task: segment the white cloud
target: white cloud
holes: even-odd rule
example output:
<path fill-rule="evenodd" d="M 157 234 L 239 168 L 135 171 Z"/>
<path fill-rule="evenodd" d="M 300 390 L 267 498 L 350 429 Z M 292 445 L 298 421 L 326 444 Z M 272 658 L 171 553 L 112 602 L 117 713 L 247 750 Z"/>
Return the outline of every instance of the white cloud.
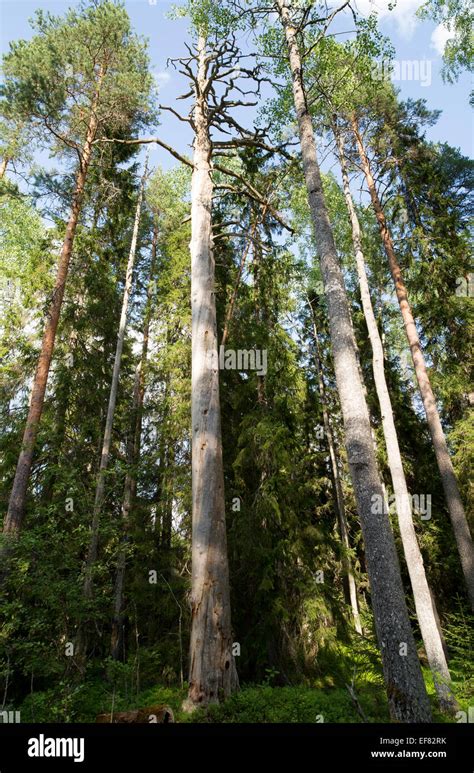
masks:
<path fill-rule="evenodd" d="M 419 7 L 423 4 L 423 0 L 398 0 L 393 10 L 389 9 L 390 0 L 356 0 L 356 5 L 358 9 L 364 16 L 368 16 L 372 13 L 376 13 L 380 20 L 384 20 L 391 21 L 396 24 L 399 35 L 407 41 L 411 38 L 419 21 L 415 14 Z"/>
<path fill-rule="evenodd" d="M 158 71 L 158 72 L 154 74 L 154 78 L 157 84 L 157 85 L 162 86 L 169 82 L 171 78 L 171 75 L 166 71 Z"/>
<path fill-rule="evenodd" d="M 431 35 L 431 47 L 439 54 L 437 55 L 443 56 L 445 47 L 448 40 L 454 36 L 454 33 L 450 31 L 447 27 L 440 23 L 433 31 Z"/>

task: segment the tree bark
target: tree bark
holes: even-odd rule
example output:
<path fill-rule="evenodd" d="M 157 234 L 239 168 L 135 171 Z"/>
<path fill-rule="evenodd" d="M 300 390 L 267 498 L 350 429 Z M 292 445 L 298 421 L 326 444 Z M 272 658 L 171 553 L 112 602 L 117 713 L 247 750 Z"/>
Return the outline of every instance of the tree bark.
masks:
<path fill-rule="evenodd" d="M 257 231 L 258 221 L 255 224 L 253 245 L 253 282 L 254 298 L 255 316 L 257 324 L 260 329 L 267 328 L 269 335 L 273 326 L 272 322 L 269 318 L 267 305 L 261 279 L 262 273 L 262 247 L 260 237 Z M 266 388 L 266 376 L 257 374 L 257 401 L 260 406 L 264 407 L 268 406 Z M 264 216 L 262 219 L 262 226 L 264 223 Z"/>
<path fill-rule="evenodd" d="M 226 311 L 221 342 L 221 346 L 225 346 L 228 337 L 230 325 L 232 318 L 236 299 L 244 267 L 254 240 L 259 221 L 256 219 L 252 227 L 252 229 L 242 254 L 236 279 L 227 311 Z M 265 206 L 264 208 L 262 217 L 262 221 L 265 213 Z"/>
<path fill-rule="evenodd" d="M 352 116 L 351 123 L 361 162 L 380 232 L 382 241 L 388 260 L 404 324 L 409 346 L 431 436 L 448 508 L 460 557 L 471 606 L 474 611 L 474 548 L 456 478 L 423 354 L 419 338 L 401 271 L 383 209 L 376 188 L 369 161 L 362 139 L 356 117 Z"/>
<path fill-rule="evenodd" d="M 383 502 L 383 491 L 376 464 L 368 410 L 357 365 L 357 350 L 351 324 L 348 300 L 323 193 L 311 118 L 307 107 L 302 74 L 302 65 L 297 39 L 297 31 L 291 22 L 286 0 L 276 0 L 285 36 L 292 79 L 293 97 L 298 123 L 304 174 L 315 237 L 328 306 L 329 323 L 337 383 L 343 417 L 348 461 L 363 533 L 375 624 L 379 644 L 390 711 L 395 720 L 410 722 L 430 722 L 431 712 L 406 605 L 396 550 L 388 516 L 385 511 L 380 515 L 374 514 L 373 503 L 375 498 Z"/>
<path fill-rule="evenodd" d="M 127 446 L 127 469 L 124 486 L 124 493 L 122 507 L 122 521 L 123 529 L 122 544 L 118 557 L 114 588 L 114 610 L 111 639 L 111 656 L 116 660 L 124 658 L 123 615 L 123 593 L 126 565 L 126 545 L 128 541 L 128 532 L 130 524 L 130 512 L 136 495 L 136 475 L 135 468 L 139 460 L 142 423 L 142 416 L 145 382 L 145 372 L 148 353 L 149 335 L 151 316 L 151 300 L 156 262 L 158 230 L 156 224 L 153 231 L 151 261 L 143 330 L 142 351 L 135 375 L 132 406 L 133 426 Z"/>
<path fill-rule="evenodd" d="M 451 679 L 437 622 L 437 614 L 426 576 L 423 560 L 413 523 L 411 502 L 406 481 L 390 397 L 385 376 L 383 347 L 372 304 L 362 246 L 360 225 L 351 192 L 344 149 L 344 141 L 334 116 L 333 129 L 337 145 L 342 177 L 345 200 L 351 226 L 353 246 L 364 314 L 373 354 L 372 365 L 375 385 L 379 403 L 388 461 L 395 498 L 400 533 L 414 598 L 417 616 L 427 656 L 441 708 L 449 712 L 456 712 L 458 707 L 451 689 Z"/>
<path fill-rule="evenodd" d="M 224 699 L 239 685 L 232 649 L 229 578 L 227 553 L 221 428 L 215 290 L 215 269 L 212 245 L 211 212 L 213 187 L 211 175 L 211 145 L 209 133 L 207 100 L 208 64 L 205 38 L 200 34 L 198 41 L 198 72 L 195 87 L 196 94 L 193 120 L 195 125 L 191 215 L 192 229 L 190 246 L 191 256 L 192 330 L 192 492 L 193 510 L 192 543 L 191 639 L 190 648 L 189 693 L 184 707 L 188 710 Z"/>
<path fill-rule="evenodd" d="M 357 589 L 351 561 L 349 554 L 350 546 L 344 499 L 337 458 L 336 448 L 329 417 L 318 336 L 315 314 L 311 301 L 307 298 L 311 309 L 316 356 L 315 355 L 320 400 L 322 408 L 325 436 L 328 447 L 334 484 L 340 534 L 343 547 L 343 568 L 347 579 L 348 589 L 348 600 L 351 607 L 355 629 L 359 634 L 363 634 L 357 597 Z"/>
<path fill-rule="evenodd" d="M 7 155 L 5 156 L 4 156 L 0 163 L 0 181 L 4 176 L 10 159 Z"/>
<path fill-rule="evenodd" d="M 174 463 L 174 450 L 171 444 L 166 441 L 164 449 L 164 462 L 162 478 L 162 502 L 161 527 L 160 548 L 163 552 L 168 554 L 167 566 L 166 567 L 169 572 L 169 551 L 171 550 L 172 532 L 172 504 L 173 506 L 172 490 L 170 486 L 170 480 L 172 480 L 172 466 Z"/>
<path fill-rule="evenodd" d="M 60 256 L 55 284 L 43 335 L 42 344 L 32 389 L 28 414 L 7 513 L 5 518 L 3 532 L 10 537 L 15 536 L 20 532 L 24 516 L 28 484 L 39 425 L 42 414 L 47 383 L 55 342 L 56 335 L 78 220 L 81 210 L 86 180 L 92 152 L 92 147 L 98 125 L 97 110 L 102 82 L 105 74 L 105 68 L 101 67 L 94 96 L 92 102 L 87 132 L 76 177 L 76 182 L 72 200 L 72 205 Z"/>
<path fill-rule="evenodd" d="M 100 514 L 104 496 L 106 472 L 108 465 L 112 436 L 112 430 L 117 396 L 122 354 L 126 329 L 129 299 L 131 293 L 133 273 L 144 189 L 147 172 L 147 162 L 146 162 L 139 193 L 136 209 L 130 249 L 126 272 L 125 282 L 116 348 L 112 378 L 98 474 L 97 478 L 89 545 L 84 568 L 84 584 L 83 588 L 85 598 L 92 598 L 92 570 L 97 557 Z"/>
<path fill-rule="evenodd" d="M 53 438 L 53 453 L 49 457 L 48 467 L 52 468 L 53 471 L 48 474 L 48 469 L 46 472 L 46 483 L 42 495 L 42 500 L 47 507 L 52 503 L 58 468 L 66 434 L 66 418 L 69 405 L 68 399 L 69 387 L 71 378 L 68 376 L 66 387 L 61 387 L 62 392 L 60 401 L 56 403 L 55 428 Z M 74 310 L 72 325 L 72 329 L 68 338 L 68 356 L 72 357 L 72 361 L 74 361 L 74 355 L 77 347 L 78 337 L 78 333 L 76 327 L 77 320 L 84 304 L 84 294 L 79 292 L 73 302 Z"/>

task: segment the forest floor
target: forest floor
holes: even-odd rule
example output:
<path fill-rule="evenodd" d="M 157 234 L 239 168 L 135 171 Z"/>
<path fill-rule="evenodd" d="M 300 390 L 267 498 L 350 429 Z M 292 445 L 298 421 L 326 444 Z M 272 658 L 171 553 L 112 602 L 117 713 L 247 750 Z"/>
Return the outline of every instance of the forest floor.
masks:
<path fill-rule="evenodd" d="M 385 693 L 381 676 L 368 668 L 356 678 L 354 686 L 357 703 L 351 696 L 347 683 L 335 682 L 330 676 L 322 677 L 309 684 L 290 686 L 276 686 L 269 683 L 276 676 L 271 672 L 264 684 L 242 684 L 241 689 L 223 704 L 196 711 L 191 715 L 183 713 L 181 706 L 187 692 L 186 686 L 156 684 L 138 692 L 131 689 L 130 670 L 120 664 L 114 664 L 115 674 L 113 678 L 97 671 L 86 680 L 74 686 L 65 682 L 53 689 L 33 693 L 25 698 L 21 707 L 21 722 L 94 722 L 98 714 L 112 711 L 126 711 L 165 704 L 172 707 L 176 722 L 247 723 L 339 723 L 390 722 Z M 474 691 L 474 678 L 468 662 L 453 659 L 450 664 L 454 690 L 461 711 L 467 712 L 470 698 Z M 437 709 L 435 692 L 429 669 L 423 668 L 424 675 L 433 708 L 433 722 L 463 721 L 458 717 L 452 719 L 443 715 Z"/>
<path fill-rule="evenodd" d="M 142 647 L 125 662 L 97 658 L 88 661 L 85 673 L 81 674 L 72 662 L 66 673 L 59 670 L 33 682 L 26 673 L 22 700 L 20 684 L 10 693 L 9 698 L 21 712 L 21 722 L 58 723 L 95 723 L 97 715 L 166 705 L 172 708 L 176 722 L 245 723 L 369 723 L 390 721 L 380 658 L 375 639 L 368 624 L 365 636 L 350 635 L 343 641 L 329 635 L 308 658 L 293 664 L 293 673 L 284 675 L 274 668 L 263 668 L 263 677 L 258 684 L 246 682 L 244 676 L 246 663 L 240 663 L 241 689 L 224 703 L 195 711 L 192 715 L 182 712 L 182 705 L 187 693 L 187 685 L 182 683 L 175 664 L 181 662 L 186 649 L 160 646 Z M 445 633 L 453 691 L 461 713 L 454 717 L 448 717 L 439 712 L 433 680 L 420 639 L 416 640 L 426 686 L 431 702 L 434 722 L 465 722 L 474 696 L 474 646 L 473 631 L 465 615 L 452 612 Z"/>

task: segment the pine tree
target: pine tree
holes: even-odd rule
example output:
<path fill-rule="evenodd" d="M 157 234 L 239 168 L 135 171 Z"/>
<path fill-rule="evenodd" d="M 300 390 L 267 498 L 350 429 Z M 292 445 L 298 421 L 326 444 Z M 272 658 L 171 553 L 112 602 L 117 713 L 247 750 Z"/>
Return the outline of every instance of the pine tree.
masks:
<path fill-rule="evenodd" d="M 36 23 L 37 34 L 29 42 L 14 44 L 4 63 L 6 79 L 2 92 L 19 119 L 30 123 L 31 128 L 37 131 L 47 129 L 52 139 L 74 157 L 78 156 L 74 190 L 58 266 L 58 271 L 44 330 L 43 339 L 31 395 L 30 406 L 3 532 L 9 536 L 19 533 L 24 516 L 28 482 L 43 405 L 76 230 L 81 211 L 86 181 L 95 143 L 112 115 L 115 131 L 126 131 L 143 120 L 150 81 L 146 74 L 146 56 L 137 39 L 131 34 L 129 20 L 124 10 L 110 3 L 104 3 L 90 9 L 69 12 L 64 18 L 38 13 Z M 98 59 L 95 54 L 98 49 L 102 53 Z"/>
<path fill-rule="evenodd" d="M 363 532 L 372 592 L 372 603 L 384 667 L 385 677 L 390 706 L 394 716 L 405 721 L 430 721 L 430 710 L 406 607 L 398 562 L 388 517 L 378 521 L 373 514 L 374 497 L 384 502 L 384 496 L 376 464 L 366 403 L 357 363 L 356 345 L 353 334 L 345 288 L 326 208 L 317 158 L 311 117 L 308 111 L 296 28 L 287 5 L 278 1 L 278 10 L 285 36 L 292 81 L 293 95 L 299 130 L 303 166 L 316 241 L 321 263 L 321 271 L 326 291 L 336 374 L 344 421 L 347 452 Z M 393 654 L 399 650 L 400 640 L 406 642 L 410 658 L 402 659 Z M 383 578 L 379 570 L 379 557 L 384 554 L 385 570 Z"/>

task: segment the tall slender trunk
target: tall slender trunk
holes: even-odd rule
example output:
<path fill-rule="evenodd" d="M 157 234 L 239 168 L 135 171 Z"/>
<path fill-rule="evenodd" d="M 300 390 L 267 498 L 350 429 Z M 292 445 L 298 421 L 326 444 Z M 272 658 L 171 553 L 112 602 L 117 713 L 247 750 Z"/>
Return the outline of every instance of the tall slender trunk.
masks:
<path fill-rule="evenodd" d="M 356 117 L 352 116 L 351 123 L 361 162 L 380 232 L 382 241 L 388 260 L 402 316 L 428 424 L 439 469 L 445 496 L 452 524 L 471 605 L 474 611 L 474 548 L 450 455 L 430 381 L 419 338 L 401 271 L 383 209 L 377 192 L 368 157 L 362 139 Z"/>
<path fill-rule="evenodd" d="M 220 407 L 216 312 L 215 301 L 215 267 L 212 246 L 211 211 L 212 203 L 211 152 L 207 108 L 208 63 L 205 38 L 200 34 L 198 41 L 198 69 L 194 115 L 195 132 L 194 145 L 194 167 L 192 177 L 191 291 L 192 299 L 192 490 L 193 510 L 192 543 L 191 639 L 190 646 L 189 695 L 185 706 L 188 710 L 228 697 L 239 684 L 232 649 L 229 579 L 227 551 Z"/>
<path fill-rule="evenodd" d="M 253 256 L 253 281 L 254 299 L 255 315 L 256 321 L 260 329 L 265 328 L 270 336 L 273 326 L 272 322 L 268 316 L 268 310 L 261 280 L 262 272 L 262 246 L 260 236 L 255 228 Z M 267 406 L 266 381 L 266 375 L 257 374 L 257 401 L 259 405 L 263 407 Z"/>
<path fill-rule="evenodd" d="M 92 153 L 92 146 L 98 126 L 97 111 L 102 83 L 106 69 L 102 66 L 99 72 L 97 84 L 92 102 L 88 127 L 79 165 L 76 175 L 76 182 L 72 200 L 72 205 L 60 256 L 55 284 L 44 330 L 41 348 L 31 394 L 30 404 L 8 508 L 3 527 L 4 533 L 9 536 L 16 536 L 21 528 L 24 516 L 28 484 L 39 425 L 42 414 L 47 383 L 55 342 L 56 335 L 77 225 L 82 205 L 86 180 Z"/>
<path fill-rule="evenodd" d="M 162 503 L 161 528 L 160 549 L 167 555 L 166 566 L 167 571 L 169 571 L 169 552 L 171 548 L 172 534 L 172 507 L 173 503 L 172 492 L 169 482 L 172 477 L 172 466 L 174 463 L 174 448 L 168 443 L 166 443 L 164 454 L 164 465 L 162 481 L 163 488 L 162 491 Z"/>
<path fill-rule="evenodd" d="M 4 177 L 8 164 L 10 160 L 9 156 L 5 155 L 0 162 L 0 180 Z"/>
<path fill-rule="evenodd" d="M 52 503 L 54 491 L 58 474 L 59 464 L 66 434 L 66 418 L 69 405 L 68 396 L 71 378 L 68 376 L 66 384 L 61 387 L 61 399 L 58 406 L 56 406 L 55 427 L 53 438 L 53 451 L 49 459 L 48 467 L 50 468 L 42 498 L 44 504 L 48 506 Z M 68 355 L 74 359 L 74 355 L 77 347 L 78 337 L 78 332 L 75 326 L 80 313 L 84 305 L 84 295 L 80 291 L 76 296 L 73 302 L 74 308 L 72 323 L 72 329 L 68 338 Z"/>
<path fill-rule="evenodd" d="M 315 358 L 320 400 L 322 408 L 325 437 L 327 442 L 334 484 L 340 534 L 343 547 L 343 567 L 348 587 L 348 600 L 351 606 L 355 629 L 359 634 L 363 634 L 360 618 L 355 578 L 352 567 L 352 563 L 349 554 L 350 546 L 343 490 L 339 470 L 336 448 L 329 417 L 319 341 L 314 309 L 308 297 L 312 316 L 313 334 L 315 345 Z"/>
<path fill-rule="evenodd" d="M 393 410 L 385 376 L 383 347 L 372 304 L 364 257 L 362 249 L 360 225 L 350 189 L 349 179 L 344 149 L 344 141 L 334 116 L 333 129 L 337 143 L 345 200 L 351 225 L 352 238 L 363 309 L 373 355 L 372 363 L 375 386 L 379 403 L 388 461 L 395 498 L 400 533 L 414 598 L 417 616 L 427 656 L 441 708 L 450 711 L 458 710 L 450 685 L 451 679 L 437 623 L 437 613 L 427 580 L 422 557 L 413 523 L 411 502 L 406 481 L 393 414 Z"/>
<path fill-rule="evenodd" d="M 136 493 L 136 466 L 139 459 L 142 422 L 142 415 L 145 384 L 145 372 L 148 353 L 149 335 L 151 316 L 151 301 L 156 262 L 158 230 L 156 224 L 153 233 L 150 269 L 144 318 L 142 347 L 140 359 L 136 369 L 134 384 L 132 407 L 132 429 L 127 445 L 127 469 L 124 486 L 124 492 L 122 506 L 122 522 L 123 530 L 122 543 L 118 555 L 114 589 L 114 612 L 112 624 L 111 643 L 111 655 L 117 661 L 124 653 L 123 638 L 123 593 L 126 565 L 126 545 L 128 541 L 128 532 L 130 524 L 130 513 Z"/>
<path fill-rule="evenodd" d="M 221 346 L 225 346 L 228 337 L 230 325 L 232 318 L 236 299 L 244 267 L 254 240 L 259 221 L 256 219 L 253 225 L 242 254 L 236 279 L 229 304 L 226 312 L 225 317 L 221 342 Z M 262 217 L 262 221 L 266 210 L 264 206 Z"/>
<path fill-rule="evenodd" d="M 166 457 L 167 453 L 166 444 L 166 428 L 168 424 L 168 418 L 169 414 L 168 405 L 168 397 L 170 377 L 169 373 L 165 371 L 164 378 L 164 386 L 161 401 L 162 409 L 158 420 L 161 429 L 158 450 L 158 467 L 156 475 L 156 488 L 154 498 L 154 502 L 156 502 L 155 523 L 154 527 L 157 535 L 157 543 L 161 550 L 164 534 L 166 530 L 164 523 L 165 502 L 166 492 Z M 169 334 L 167 329 L 165 348 L 170 340 Z"/>
<path fill-rule="evenodd" d="M 363 533 L 373 609 L 391 715 L 398 720 L 412 722 L 431 721 L 431 713 L 406 606 L 399 565 L 389 519 L 385 511 L 380 515 L 375 514 L 373 507 L 374 497 L 383 502 L 383 491 L 376 464 L 368 410 L 357 365 L 357 351 L 351 323 L 349 305 L 323 192 L 311 119 L 307 105 L 302 74 L 302 65 L 295 28 L 291 22 L 288 8 L 284 0 L 277 0 L 279 14 L 285 35 L 292 78 L 293 95 L 299 130 L 303 167 L 314 231 L 327 300 L 330 330 L 337 383 L 343 417 L 348 461 Z"/>
<path fill-rule="evenodd" d="M 132 237 L 127 266 L 119 327 L 110 392 L 103 439 L 99 469 L 97 478 L 90 537 L 89 545 L 84 568 L 84 595 L 86 599 L 92 597 L 92 572 L 97 556 L 100 514 L 104 496 L 106 472 L 108 465 L 112 436 L 112 430 L 117 396 L 122 354 L 127 322 L 128 307 L 131 290 L 139 227 L 147 168 L 146 162 L 141 182 L 135 215 Z"/>

